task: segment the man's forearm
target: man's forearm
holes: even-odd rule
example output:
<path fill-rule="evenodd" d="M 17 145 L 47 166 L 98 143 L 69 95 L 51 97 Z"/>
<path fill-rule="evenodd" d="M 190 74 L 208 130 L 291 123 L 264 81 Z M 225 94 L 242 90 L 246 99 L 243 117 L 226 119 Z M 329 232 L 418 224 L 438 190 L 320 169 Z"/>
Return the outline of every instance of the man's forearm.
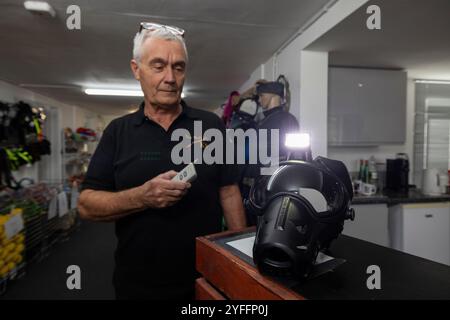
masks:
<path fill-rule="evenodd" d="M 239 189 L 237 185 L 222 187 L 220 191 L 220 198 L 223 211 L 227 226 L 229 230 L 235 230 L 240 229 L 246 227 L 245 211 L 243 205 L 241 195 Z"/>
<path fill-rule="evenodd" d="M 139 199 L 141 190 L 137 187 L 131 189 L 118 192 L 99 191 L 87 189 L 83 191 L 80 195 L 78 206 L 79 213 L 82 218 L 97 221 L 112 221 L 138 211 L 146 208 Z"/>

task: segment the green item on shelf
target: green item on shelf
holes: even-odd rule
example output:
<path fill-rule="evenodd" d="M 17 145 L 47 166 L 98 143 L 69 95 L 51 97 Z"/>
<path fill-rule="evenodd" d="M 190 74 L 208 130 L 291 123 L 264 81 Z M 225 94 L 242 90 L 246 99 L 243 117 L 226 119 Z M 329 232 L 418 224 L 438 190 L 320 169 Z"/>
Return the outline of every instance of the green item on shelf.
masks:
<path fill-rule="evenodd" d="M 22 148 L 16 148 L 12 149 L 4 148 L 11 166 L 11 170 L 16 170 L 22 165 L 27 164 L 31 164 L 33 160 L 33 158 L 28 151 L 26 151 Z"/>
<path fill-rule="evenodd" d="M 33 159 L 31 155 L 26 151 L 21 148 L 18 148 L 17 150 L 16 148 L 17 156 L 21 158 L 26 162 L 29 163 L 31 163 Z"/>
<path fill-rule="evenodd" d="M 6 153 L 11 166 L 12 171 L 13 170 L 17 170 L 18 166 L 19 166 L 18 159 L 16 155 L 12 150 L 5 148 L 4 149 Z"/>

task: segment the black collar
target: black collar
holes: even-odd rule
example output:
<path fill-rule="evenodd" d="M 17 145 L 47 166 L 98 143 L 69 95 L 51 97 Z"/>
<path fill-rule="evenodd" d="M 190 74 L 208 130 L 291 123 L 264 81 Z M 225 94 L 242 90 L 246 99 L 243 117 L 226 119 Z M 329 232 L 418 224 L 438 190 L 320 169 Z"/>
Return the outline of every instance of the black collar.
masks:
<path fill-rule="evenodd" d="M 284 109 L 285 105 L 283 103 L 282 105 L 275 107 L 272 108 L 268 110 L 263 111 L 264 116 L 266 117 L 272 114 L 277 113 L 283 111 L 284 111 Z"/>
<path fill-rule="evenodd" d="M 134 113 L 133 114 L 133 121 L 134 125 L 138 126 L 145 122 L 146 117 L 144 111 L 145 101 L 142 101 L 140 105 L 138 110 Z M 190 107 L 189 107 L 183 99 L 180 103 L 182 107 L 182 111 L 181 114 L 177 117 L 183 117 L 185 116 L 189 118 L 195 120 L 199 118 L 195 115 L 195 110 L 194 110 Z"/>

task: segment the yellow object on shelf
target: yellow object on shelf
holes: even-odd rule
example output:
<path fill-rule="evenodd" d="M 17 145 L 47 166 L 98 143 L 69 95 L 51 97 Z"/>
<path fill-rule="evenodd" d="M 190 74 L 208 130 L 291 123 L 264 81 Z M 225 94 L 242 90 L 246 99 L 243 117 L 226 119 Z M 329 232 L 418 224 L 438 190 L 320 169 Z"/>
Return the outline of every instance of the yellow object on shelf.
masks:
<path fill-rule="evenodd" d="M 14 208 L 10 211 L 10 215 L 22 214 L 23 213 L 23 209 L 21 208 Z"/>
<path fill-rule="evenodd" d="M 20 233 L 16 235 L 13 239 L 17 244 L 22 243 L 24 242 L 25 238 L 25 236 L 21 233 Z"/>
<path fill-rule="evenodd" d="M 21 243 L 20 243 L 16 245 L 15 252 L 20 253 L 25 249 L 25 246 Z"/>
<path fill-rule="evenodd" d="M 10 243 L 12 242 L 9 243 L 6 245 L 4 250 L 8 253 L 13 252 L 15 250 L 16 246 L 16 244 L 14 243 Z"/>
<path fill-rule="evenodd" d="M 20 208 L 13 208 L 9 214 L 0 216 L 0 279 L 3 279 L 9 276 L 12 271 L 23 261 L 22 253 L 25 249 L 25 237 L 23 231 L 23 222 L 22 218 L 23 210 Z M 7 239 L 8 233 L 11 238 Z M 13 218 L 15 220 L 8 220 Z"/>
<path fill-rule="evenodd" d="M 18 265 L 19 264 L 23 261 L 23 259 L 22 255 L 18 254 L 20 255 L 16 255 L 15 258 L 14 262 Z"/>
<path fill-rule="evenodd" d="M 3 268 L 0 268 L 0 279 L 5 278 L 7 275 L 9 271 L 8 266 L 4 266 Z"/>
<path fill-rule="evenodd" d="M 8 254 L 8 252 L 4 249 L 6 248 L 2 248 L 0 251 L 0 259 L 4 259 Z"/>
<path fill-rule="evenodd" d="M 8 268 L 8 272 L 12 271 L 16 266 L 16 264 L 12 262 L 10 262 L 7 264 Z"/>
<path fill-rule="evenodd" d="M 16 253 L 15 254 L 11 254 L 8 258 L 8 260 L 7 258 L 8 263 L 17 263 L 18 259 L 19 261 L 20 254 Z"/>

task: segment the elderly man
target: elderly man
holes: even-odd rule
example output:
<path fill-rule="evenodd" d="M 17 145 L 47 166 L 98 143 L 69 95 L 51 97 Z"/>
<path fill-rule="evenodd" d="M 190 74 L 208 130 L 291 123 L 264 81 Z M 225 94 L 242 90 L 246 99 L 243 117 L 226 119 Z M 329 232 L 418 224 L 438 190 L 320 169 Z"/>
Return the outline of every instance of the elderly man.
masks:
<path fill-rule="evenodd" d="M 194 121 L 201 121 L 203 130 L 214 128 L 224 131 L 224 127 L 220 119 L 212 113 L 191 108 L 181 98 L 186 73 L 188 58 L 182 29 L 151 23 L 141 23 L 140 31 L 135 36 L 131 68 L 136 79 L 140 82 L 144 95 L 144 101 L 137 112 L 114 120 L 106 129 L 92 159 L 83 186 L 78 205 L 80 217 L 97 221 L 115 221 L 118 244 L 115 257 L 114 285 L 117 299 L 193 299 L 195 273 L 195 237 L 221 231 L 223 215 L 230 230 L 245 227 L 245 216 L 240 193 L 237 184 L 238 177 L 234 166 L 222 164 L 196 164 L 197 178 L 193 183 L 170 181 L 186 164 L 175 165 L 171 158 L 171 151 L 177 142 L 171 140 L 171 133 L 177 129 L 187 129 L 194 138 Z M 199 141 L 204 148 L 205 142 Z"/>

